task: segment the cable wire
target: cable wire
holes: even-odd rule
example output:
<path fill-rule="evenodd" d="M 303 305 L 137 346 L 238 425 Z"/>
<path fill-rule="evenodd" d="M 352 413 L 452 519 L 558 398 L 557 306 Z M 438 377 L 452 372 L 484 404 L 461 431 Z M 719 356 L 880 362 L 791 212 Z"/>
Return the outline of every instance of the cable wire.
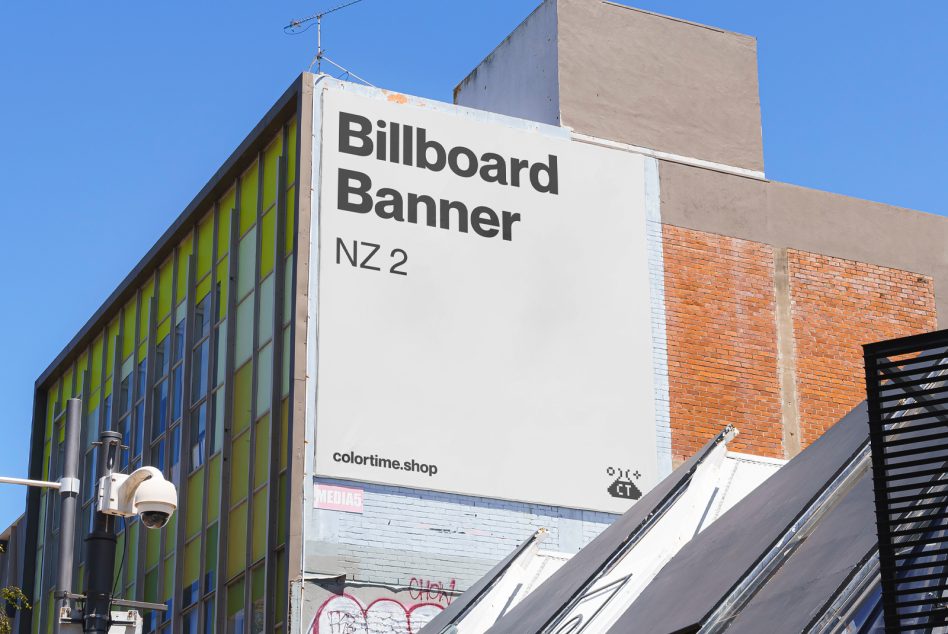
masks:
<path fill-rule="evenodd" d="M 112 596 L 113 600 L 117 589 L 118 583 L 121 577 L 125 562 L 128 548 L 128 530 L 127 521 L 123 516 L 122 519 L 123 526 L 122 531 L 124 532 L 122 557 L 114 579 L 112 591 Z M 111 604 L 110 606 L 110 612 L 111 610 Z"/>

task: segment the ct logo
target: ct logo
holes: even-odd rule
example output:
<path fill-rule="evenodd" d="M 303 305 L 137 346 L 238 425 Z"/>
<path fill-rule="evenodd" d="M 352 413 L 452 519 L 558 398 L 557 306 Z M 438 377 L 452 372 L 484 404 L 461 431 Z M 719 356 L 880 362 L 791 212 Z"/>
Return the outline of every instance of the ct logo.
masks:
<path fill-rule="evenodd" d="M 609 477 L 615 477 L 615 480 L 608 486 L 607 491 L 612 497 L 624 499 L 637 500 L 642 497 L 642 492 L 633 481 L 633 479 L 640 479 L 641 473 L 637 470 L 631 473 L 631 469 L 608 467 L 606 472 Z"/>

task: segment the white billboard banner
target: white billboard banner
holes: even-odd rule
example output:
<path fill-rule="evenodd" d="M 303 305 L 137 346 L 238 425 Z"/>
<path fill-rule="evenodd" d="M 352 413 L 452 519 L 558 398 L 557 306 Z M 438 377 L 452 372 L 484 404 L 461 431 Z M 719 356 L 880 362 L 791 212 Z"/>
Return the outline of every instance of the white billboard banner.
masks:
<path fill-rule="evenodd" d="M 316 473 L 321 476 L 584 509 L 621 512 L 657 481 L 643 157 L 500 123 L 495 116 L 474 117 L 330 89 L 322 92 L 320 165 L 318 179 L 318 300 L 311 307 L 318 319 L 318 360 L 316 408 Z"/>

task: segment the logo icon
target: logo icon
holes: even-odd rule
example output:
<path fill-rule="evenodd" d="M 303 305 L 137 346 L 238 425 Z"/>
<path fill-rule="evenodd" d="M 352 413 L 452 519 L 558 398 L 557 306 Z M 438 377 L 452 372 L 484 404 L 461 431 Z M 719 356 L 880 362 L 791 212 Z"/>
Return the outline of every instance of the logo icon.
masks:
<path fill-rule="evenodd" d="M 624 499 L 637 500 L 642 497 L 642 492 L 636 485 L 632 479 L 639 480 L 642 474 L 637 470 L 630 473 L 631 469 L 627 469 L 608 467 L 606 471 L 607 475 L 616 479 L 608 486 L 607 491 L 612 497 Z"/>

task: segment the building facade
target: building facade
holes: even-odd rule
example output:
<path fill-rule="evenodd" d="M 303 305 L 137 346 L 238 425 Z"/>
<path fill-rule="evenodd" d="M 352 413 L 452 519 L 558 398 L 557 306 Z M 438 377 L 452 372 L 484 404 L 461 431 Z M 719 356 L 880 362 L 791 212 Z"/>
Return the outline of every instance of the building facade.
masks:
<path fill-rule="evenodd" d="M 122 470 L 150 464 L 159 467 L 178 489 L 180 507 L 165 530 L 147 531 L 135 518 L 119 528 L 117 596 L 167 604 L 168 612 L 148 614 L 146 630 L 185 632 L 239 631 L 285 631 L 287 614 L 290 464 L 289 419 L 292 298 L 299 130 L 297 85 L 283 98 L 38 382 L 31 473 L 43 479 L 57 479 L 61 472 L 65 402 L 74 396 L 83 400 L 81 510 L 75 579 L 80 593 L 86 564 L 80 537 L 91 529 L 96 466 L 94 443 L 103 429 L 120 430 L 123 435 Z M 58 531 L 58 494 L 30 490 L 28 520 L 35 543 L 35 567 L 30 566 L 24 580 L 33 597 L 32 632 L 51 631 Z"/>
<path fill-rule="evenodd" d="M 50 480 L 59 476 L 66 399 L 83 398 L 82 518 L 77 545 L 91 521 L 95 464 L 91 444 L 103 429 L 120 430 L 126 440 L 122 468 L 155 464 L 179 487 L 180 507 L 168 528 L 146 532 L 136 520 L 120 527 L 117 595 L 168 605 L 167 613 L 147 616 L 146 632 L 259 632 L 416 631 L 528 536 L 545 527 L 550 549 L 576 553 L 655 483 L 730 423 L 741 430 L 731 449 L 773 458 L 792 458 L 863 398 L 862 343 L 933 329 L 948 296 L 947 221 L 935 216 L 769 181 L 764 174 L 754 38 L 594 0 L 547 0 L 459 86 L 452 105 L 302 74 L 36 383 L 30 476 Z M 21 632 L 51 632 L 58 528 L 56 495 L 31 490 L 28 498 L 24 584 L 36 605 Z"/>

